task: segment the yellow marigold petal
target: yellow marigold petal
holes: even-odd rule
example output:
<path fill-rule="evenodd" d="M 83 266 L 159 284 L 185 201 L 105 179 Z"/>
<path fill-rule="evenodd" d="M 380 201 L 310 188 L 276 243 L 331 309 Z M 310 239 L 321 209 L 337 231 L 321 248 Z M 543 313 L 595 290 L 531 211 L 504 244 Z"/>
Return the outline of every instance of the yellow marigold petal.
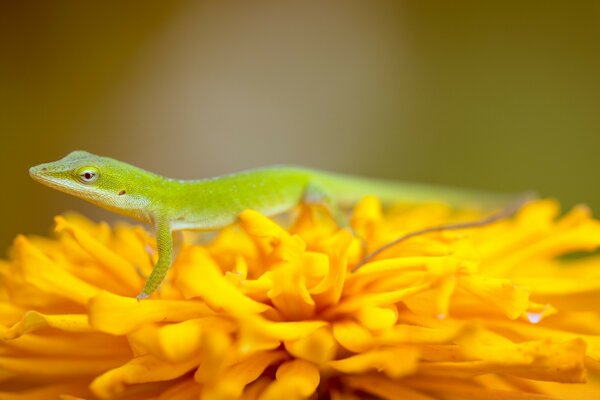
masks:
<path fill-rule="evenodd" d="M 299 260 L 300 268 L 307 281 L 307 286 L 310 290 L 312 295 L 314 286 L 321 282 L 329 271 L 329 261 L 327 255 L 319 252 L 310 251 L 306 251 L 301 254 L 301 259 Z"/>
<path fill-rule="evenodd" d="M 304 250 L 304 245 L 301 239 L 292 236 L 273 221 L 261 214 L 253 210 L 244 210 L 239 217 L 240 223 L 242 227 L 255 241 L 265 254 L 275 253 L 277 259 L 281 261 L 289 261 L 297 257 L 298 253 Z"/>
<path fill-rule="evenodd" d="M 5 338 L 9 339 L 13 339 L 41 328 L 49 327 L 68 332 L 92 332 L 93 328 L 89 325 L 88 316 L 84 314 L 64 314 L 50 315 L 41 313 L 34 311 L 28 311 L 23 316 L 21 320 L 10 328 L 5 334 Z"/>
<path fill-rule="evenodd" d="M 442 280 L 435 289 L 436 293 L 435 300 L 435 315 L 439 318 L 444 318 L 448 315 L 451 301 L 451 297 L 454 293 L 456 286 L 456 280 L 454 276 L 449 278 Z"/>
<path fill-rule="evenodd" d="M 308 361 L 318 365 L 322 364 L 333 359 L 337 350 L 337 343 L 331 331 L 326 328 L 321 328 L 300 339 L 291 341 L 285 341 L 284 344 L 287 351 L 294 357 Z"/>
<path fill-rule="evenodd" d="M 13 304 L 0 302 L 0 324 L 7 326 L 13 325 L 19 321 L 22 317 L 25 311 L 24 309 Z M 0 275 L 0 281 L 2 278 Z"/>
<path fill-rule="evenodd" d="M 258 318 L 253 318 L 252 325 L 265 336 L 275 338 L 283 341 L 286 340 L 296 340 L 310 334 L 320 328 L 327 325 L 327 321 L 315 320 L 311 321 L 285 322 L 273 322 Z"/>
<path fill-rule="evenodd" d="M 0 400 L 44 400 L 61 398 L 61 395 L 68 393 L 85 397 L 91 396 L 86 384 L 79 382 L 77 383 L 58 383 L 29 388 L 18 392 L 0 391 Z"/>
<path fill-rule="evenodd" d="M 200 319 L 192 319 L 183 322 L 164 325 L 160 327 L 152 324 L 147 324 L 127 336 L 134 347 L 144 348 L 152 354 L 168 362 L 182 362 L 196 356 L 201 346 L 204 322 Z"/>
<path fill-rule="evenodd" d="M 41 377 L 55 378 L 89 376 L 94 376 L 118 365 L 124 361 L 124 357 L 92 358 L 47 357 L 33 356 L 21 356 L 17 358 L 0 356 L 0 370 L 8 371 L 21 374 L 30 378 Z"/>
<path fill-rule="evenodd" d="M 21 271 L 26 281 L 43 292 L 50 293 L 58 297 L 67 298 L 81 304 L 85 304 L 88 300 L 99 292 L 99 289 L 75 277 L 49 259 L 40 251 L 36 248 L 23 236 L 19 236 L 15 241 L 15 249 L 19 258 Z"/>
<path fill-rule="evenodd" d="M 226 368 L 235 361 L 235 353 L 232 347 L 232 340 L 229 334 L 214 330 L 216 331 L 206 331 L 202 338 L 203 342 L 198 362 L 199 366 L 194 375 L 195 382 L 204 384 L 209 384 L 216 381 Z"/>
<path fill-rule="evenodd" d="M 452 256 L 444 256 L 442 257 L 397 257 L 373 261 L 366 264 L 347 278 L 344 284 L 344 295 L 353 295 L 357 293 L 364 293 L 367 287 L 372 291 L 377 290 L 382 291 L 389 290 L 390 287 L 396 287 L 408 286 L 417 279 L 422 279 L 425 273 L 435 271 L 431 276 L 440 275 L 441 270 L 448 274 L 454 273 L 460 264 L 460 260 Z M 404 283 L 402 279 L 406 279 Z"/>
<path fill-rule="evenodd" d="M 514 382 L 516 387 L 523 387 L 530 391 L 544 393 L 545 396 L 553 400 L 557 399 L 566 400 L 580 400 L 595 399 L 600 391 L 600 382 L 596 373 L 588 377 L 588 381 L 584 384 L 567 384 L 556 382 L 552 382 L 529 380 L 518 378 L 512 378 L 510 382 Z"/>
<path fill-rule="evenodd" d="M 252 279 L 241 280 L 239 286 L 240 291 L 249 297 L 255 300 L 264 302 L 268 300 L 268 294 L 269 290 L 273 287 L 273 275 L 272 271 L 266 271 L 256 279 L 252 280 Z"/>
<path fill-rule="evenodd" d="M 394 348 L 369 351 L 342 359 L 328 362 L 328 365 L 338 371 L 349 374 L 365 373 L 374 370 L 381 372 L 392 378 L 397 378 L 412 374 L 417 370 L 420 353 L 417 348 L 409 346 L 399 346 Z"/>
<path fill-rule="evenodd" d="M 568 342 L 555 342 L 547 340 L 523 343 L 516 346 L 514 353 L 523 352 L 523 359 L 519 360 L 515 358 L 510 362 L 505 362 L 501 360 L 489 361 L 447 362 L 433 362 L 421 364 L 418 372 L 426 375 L 462 378 L 466 378 L 487 373 L 501 373 L 540 380 L 547 380 L 568 383 L 578 383 L 585 382 L 585 367 L 584 363 L 585 351 L 585 342 L 580 339 L 575 339 Z"/>
<path fill-rule="evenodd" d="M 558 258 L 568 251 L 595 248 L 600 242 L 600 223 L 590 218 L 589 210 L 579 207 L 559 219 L 557 203 L 541 201 L 525 207 L 517 216 L 483 227 L 423 235 L 397 245 L 356 272 L 348 271 L 365 252 L 358 239 L 336 226 L 328 212 L 319 207 L 300 207 L 301 217 L 288 229 L 253 211 L 242 214 L 242 228 L 228 228 L 214 235 L 208 245 L 189 234 L 156 300 L 138 302 L 130 298 L 144 282 L 138 273 L 148 274 L 157 256 L 153 233 L 125 225 L 113 227 L 67 216 L 55 239 L 37 237 L 17 239 L 9 262 L 0 262 L 0 337 L 0 387 L 24 393 L 22 381 L 42 386 L 50 382 L 93 382 L 96 393 L 71 392 L 59 394 L 65 399 L 109 397 L 135 400 L 158 399 L 310 398 L 317 395 L 334 398 L 358 398 L 369 395 L 387 398 L 490 398 L 523 399 L 548 398 L 547 394 L 574 399 L 600 389 L 600 289 L 599 258 Z M 371 250 L 412 230 L 441 223 L 479 219 L 481 213 L 457 211 L 443 205 L 419 204 L 404 205 L 382 214 L 378 200 L 372 198 L 362 201 L 354 212 L 353 225 Z M 569 394 L 566 382 L 582 382 L 587 368 L 588 382 Z M 125 278 L 119 269 L 127 266 L 125 274 L 135 274 L 139 284 Z"/>
<path fill-rule="evenodd" d="M 3 341 L 3 344 L 11 348 L 18 349 L 31 354 L 52 355 L 69 357 L 78 355 L 82 356 L 99 357 L 119 356 L 119 354 L 127 353 L 128 347 L 124 338 L 116 338 L 95 333 L 90 333 L 83 335 L 55 335 L 29 334 L 18 337 L 14 339 Z M 7 328 L 0 326 L 0 335 L 6 336 Z M 73 346 L 73 340 L 76 336 L 80 348 Z"/>
<path fill-rule="evenodd" d="M 397 308 L 393 306 L 379 307 L 371 307 L 367 306 L 360 309 L 355 313 L 355 317 L 362 325 L 371 330 L 382 330 L 388 328 L 390 328 L 396 324 L 398 316 Z"/>
<path fill-rule="evenodd" d="M 332 315 L 352 313 L 365 307 L 372 306 L 385 306 L 397 303 L 409 297 L 426 290 L 432 285 L 429 282 L 404 289 L 381 293 L 361 295 L 356 295 L 351 297 L 345 298 L 337 305 L 324 313 L 327 317 L 331 317 Z"/>
<path fill-rule="evenodd" d="M 600 291 L 600 278 L 596 277 L 579 277 L 571 275 L 572 276 L 547 276 L 525 277 L 519 277 L 515 278 L 515 282 L 526 287 L 539 297 L 568 295 L 573 294 Z"/>
<path fill-rule="evenodd" d="M 257 250 L 253 242 L 246 232 L 240 230 L 235 225 L 223 228 L 216 237 L 207 246 L 211 254 L 217 258 L 222 257 L 227 258 L 230 263 L 235 261 L 235 258 L 240 257 L 248 259 L 254 259 L 257 255 Z"/>
<path fill-rule="evenodd" d="M 342 346 L 351 351 L 358 353 L 370 349 L 374 344 L 374 338 L 370 331 L 356 322 L 351 320 L 343 320 L 345 321 L 333 322 L 333 336 Z"/>
<path fill-rule="evenodd" d="M 383 222 L 383 215 L 381 203 L 377 197 L 371 196 L 366 196 L 354 206 L 351 218 L 351 225 L 361 238 L 367 239 L 371 239 L 376 229 Z"/>
<path fill-rule="evenodd" d="M 306 287 L 306 281 L 304 276 L 295 265 L 283 265 L 273 269 L 273 287 L 267 294 L 279 312 L 288 320 L 296 320 L 309 319 L 314 315 L 315 307 L 315 303 Z"/>
<path fill-rule="evenodd" d="M 267 351 L 252 354 L 246 359 L 230 366 L 221 374 L 217 380 L 208 383 L 202 392 L 202 399 L 211 400 L 211 399 L 220 400 L 228 399 L 235 400 L 241 397 L 245 387 L 250 383 L 258 379 L 267 367 L 288 357 L 286 353 L 282 351 Z"/>
<path fill-rule="evenodd" d="M 155 246 L 154 241 L 145 230 L 139 226 L 133 227 L 124 224 L 120 224 L 115 227 L 114 232 L 115 240 L 112 241 L 112 248 L 114 252 L 122 257 L 135 268 L 139 268 L 146 276 L 150 274 L 154 264 L 150 251 L 150 248 L 154 254 L 156 251 L 153 246 Z"/>
<path fill-rule="evenodd" d="M 407 382 L 409 386 L 423 391 L 436 396 L 436 398 L 448 396 L 454 396 L 461 399 L 477 399 L 483 400 L 487 399 L 504 400 L 556 400 L 556 397 L 537 393 L 526 393 L 516 390 L 497 390 L 489 387 L 483 386 L 475 382 L 471 382 L 457 379 L 447 379 L 437 378 L 433 383 L 431 379 L 421 379 L 409 378 Z"/>
<path fill-rule="evenodd" d="M 235 266 L 234 271 L 242 280 L 247 279 L 248 271 L 248 265 L 244 258 L 241 257 L 237 257 L 235 261 Z"/>
<path fill-rule="evenodd" d="M 377 343 L 384 345 L 393 345 L 415 343 L 421 344 L 450 343 L 462 333 L 465 328 L 463 324 L 447 324 L 442 327 L 433 328 L 404 324 L 400 324 L 386 330 L 377 336 Z"/>
<path fill-rule="evenodd" d="M 359 400 L 362 398 L 357 395 L 353 394 L 346 390 L 342 392 L 333 388 L 329 390 L 329 395 L 331 400 Z"/>
<path fill-rule="evenodd" d="M 268 350 L 277 348 L 283 341 L 294 341 L 307 336 L 318 329 L 328 324 L 324 321 L 274 322 L 270 321 L 258 316 L 250 316 L 239 319 L 239 348 L 242 353 L 250 353 L 254 351 Z"/>
<path fill-rule="evenodd" d="M 260 400 L 278 400 L 283 398 L 290 399 L 306 399 L 314 393 L 319 383 L 320 378 L 318 369 L 312 364 L 302 360 L 293 360 L 282 363 L 277 370 L 276 376 L 277 380 L 269 386 L 260 398 Z"/>
<path fill-rule="evenodd" d="M 240 397 L 240 400 L 259 400 L 259 399 L 268 387 L 272 384 L 273 380 L 265 376 L 263 376 L 258 379 L 247 386 Z"/>
<path fill-rule="evenodd" d="M 318 284 L 309 289 L 312 296 L 321 308 L 325 308 L 333 305 L 337 303 L 341 296 L 347 274 L 348 254 L 352 241 L 352 237 L 350 233 L 346 231 L 340 231 L 326 241 L 325 246 L 328 250 L 329 260 L 329 267 L 327 273 Z"/>
<path fill-rule="evenodd" d="M 200 317 L 213 315 L 215 313 L 203 303 L 186 301 L 170 300 L 160 300 L 148 299 L 141 301 L 131 298 L 119 296 L 106 292 L 102 292 L 92 299 L 89 304 L 89 318 L 91 326 L 100 331 L 116 335 L 122 335 L 133 331 L 145 323 L 154 322 L 178 322 Z"/>
<path fill-rule="evenodd" d="M 489 361 L 507 365 L 524 364 L 534 362 L 534 355 L 523 352 L 519 344 L 514 343 L 506 338 L 492 332 L 477 328 L 465 329 L 461 336 L 454 341 L 461 347 L 461 352 L 467 359 Z"/>
<path fill-rule="evenodd" d="M 109 249 L 101 242 L 77 225 L 69 223 L 67 219 L 57 216 L 55 220 L 56 225 L 55 230 L 58 232 L 65 232 L 70 234 L 80 245 L 85 250 L 101 264 L 115 279 L 119 280 L 122 284 L 131 289 L 132 293 L 139 289 L 143 283 L 142 279 L 131 264 L 116 253 Z"/>
<path fill-rule="evenodd" d="M 94 379 L 90 386 L 90 388 L 95 395 L 102 399 L 108 399 L 116 397 L 125 391 L 127 385 L 171 380 L 181 376 L 192 369 L 198 364 L 198 360 L 192 360 L 182 363 L 168 363 L 157 358 L 151 355 L 146 355 L 135 358 L 123 365 L 108 371 Z"/>
<path fill-rule="evenodd" d="M 519 275 L 521 271 L 528 271 L 528 269 L 520 269 L 524 265 L 539 260 L 548 259 L 574 251 L 590 251 L 600 246 L 600 222 L 588 219 L 575 209 L 556 223 L 549 219 L 545 221 L 534 221 L 520 224 L 518 228 L 504 234 L 508 236 L 503 249 L 493 254 L 483 255 L 487 259 L 486 270 L 496 275 L 509 274 L 515 274 Z M 486 243 L 497 241 L 488 239 Z M 569 215 L 576 215 L 574 218 Z M 524 210 L 522 214 L 527 214 Z"/>
<path fill-rule="evenodd" d="M 496 321 L 486 321 L 486 326 L 492 329 L 504 332 L 510 332 L 523 339 L 530 340 L 538 339 L 536 340 L 551 339 L 557 342 L 561 341 L 565 342 L 579 338 L 583 339 L 587 345 L 585 354 L 596 361 L 600 362 L 600 335 L 589 335 L 552 329 L 546 327 L 524 323 L 516 321 Z"/>
<path fill-rule="evenodd" d="M 195 400 L 200 398 L 201 386 L 196 382 L 192 379 L 187 379 L 175 385 L 170 387 L 164 391 L 158 396 L 157 400 Z"/>
<path fill-rule="evenodd" d="M 486 302 L 495 306 L 502 310 L 508 318 L 515 319 L 524 313 L 529 307 L 529 293 L 522 288 L 516 287 L 510 280 L 502 279 L 489 278 L 478 276 L 466 276 L 462 275 L 457 279 L 460 286 L 469 292 L 479 297 Z"/>
<path fill-rule="evenodd" d="M 178 268 L 175 283 L 182 291 L 186 299 L 188 299 L 199 296 L 212 308 L 216 310 L 221 310 L 235 315 L 237 314 L 244 315 L 250 313 L 260 313 L 268 309 L 266 305 L 255 301 L 246 296 L 225 277 L 214 261 L 206 251 L 198 247 L 194 247 L 181 256 L 186 258 L 181 261 L 182 266 Z"/>
<path fill-rule="evenodd" d="M 392 380 L 382 375 L 371 373 L 372 374 L 349 376 L 343 378 L 344 383 L 348 386 L 382 398 L 391 400 L 395 399 L 410 400 L 436 400 L 436 398 L 417 391 L 408 387 L 399 381 Z"/>
<path fill-rule="evenodd" d="M 339 228 L 331 214 L 330 210 L 322 204 L 301 204 L 298 208 L 298 214 L 292 225 L 288 230 L 290 234 L 299 236 L 312 249 L 320 252 L 322 249 L 319 244 L 335 233 Z"/>

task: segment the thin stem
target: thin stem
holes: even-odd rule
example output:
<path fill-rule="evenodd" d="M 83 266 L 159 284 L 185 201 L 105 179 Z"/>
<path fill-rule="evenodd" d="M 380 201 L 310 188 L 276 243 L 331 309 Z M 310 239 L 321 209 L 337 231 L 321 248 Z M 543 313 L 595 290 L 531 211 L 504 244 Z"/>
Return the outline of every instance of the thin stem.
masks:
<path fill-rule="evenodd" d="M 503 219 L 510 217 L 518 211 L 535 196 L 531 194 L 526 194 L 521 196 L 504 208 L 496 213 L 482 219 L 473 221 L 446 224 L 425 228 L 408 233 L 380 247 L 374 251 L 368 254 L 364 257 L 353 267 L 352 272 L 355 272 L 365 264 L 385 251 L 394 246 L 413 237 L 433 232 L 464 229 L 489 225 Z"/>

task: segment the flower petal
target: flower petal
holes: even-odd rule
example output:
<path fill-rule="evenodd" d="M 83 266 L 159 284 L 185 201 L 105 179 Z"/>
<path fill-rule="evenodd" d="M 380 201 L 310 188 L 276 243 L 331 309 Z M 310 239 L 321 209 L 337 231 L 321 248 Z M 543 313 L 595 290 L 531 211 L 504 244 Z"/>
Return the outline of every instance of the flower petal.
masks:
<path fill-rule="evenodd" d="M 194 375 L 194 380 L 199 383 L 208 384 L 215 382 L 227 367 L 236 361 L 236 355 L 234 350 L 231 336 L 223 332 L 215 330 L 214 331 L 208 330 L 203 336 L 203 342 L 198 362 L 199 366 Z"/>
<path fill-rule="evenodd" d="M 87 315 L 83 314 L 64 314 L 50 315 L 41 313 L 34 311 L 28 311 L 19 322 L 12 326 L 5 334 L 5 339 L 13 339 L 41 328 L 49 327 L 61 330 L 67 332 L 93 332 L 94 330 L 89 324 Z"/>
<path fill-rule="evenodd" d="M 189 299 L 197 296 L 202 297 L 207 304 L 212 308 L 216 310 L 221 310 L 236 315 L 240 315 L 260 313 L 268 309 L 266 305 L 253 300 L 246 296 L 227 279 L 224 276 L 219 268 L 206 251 L 198 247 L 190 248 L 182 257 L 186 259 L 181 261 L 183 266 L 178 268 L 175 280 L 176 286 L 180 287 L 185 297 Z"/>
<path fill-rule="evenodd" d="M 224 370 L 217 380 L 208 383 L 205 387 L 202 393 L 202 399 L 239 399 L 246 385 L 258 379 L 267 367 L 288 357 L 286 353 L 282 351 L 268 351 L 264 352 L 258 352 L 253 354 L 246 359 L 231 366 Z"/>
<path fill-rule="evenodd" d="M 400 381 L 391 380 L 385 376 L 372 373 L 371 374 L 350 376 L 342 378 L 344 382 L 348 386 L 385 399 L 422 400 L 436 400 L 437 398 L 422 393 L 408 387 Z"/>
<path fill-rule="evenodd" d="M 397 308 L 393 306 L 379 307 L 371 307 L 367 306 L 360 309 L 355 313 L 355 316 L 358 321 L 369 330 L 381 330 L 392 327 L 396 324 L 398 316 Z"/>
<path fill-rule="evenodd" d="M 277 370 L 276 376 L 277 380 L 269 386 L 260 398 L 262 400 L 276 400 L 284 398 L 289 399 L 305 399 L 312 395 L 319 384 L 320 378 L 318 369 L 312 364 L 302 360 L 293 360 L 282 363 Z"/>
<path fill-rule="evenodd" d="M 557 342 L 546 340 L 522 343 L 514 346 L 512 353 L 514 357 L 508 361 L 500 360 L 492 355 L 492 360 L 457 362 L 432 362 L 422 364 L 419 370 L 420 374 L 431 376 L 439 376 L 457 378 L 466 378 L 491 372 L 509 374 L 532 379 L 545 380 L 568 383 L 578 383 L 585 382 L 585 367 L 584 363 L 585 351 L 585 342 L 580 339 L 575 339 L 568 342 Z M 469 350 L 469 346 L 462 346 L 463 351 Z M 478 356 L 482 357 L 486 354 L 494 354 L 481 352 Z M 522 353 L 522 359 L 518 358 L 518 353 Z M 505 350 L 511 348 L 505 346 Z"/>
<path fill-rule="evenodd" d="M 87 333 L 89 334 L 71 335 L 28 334 L 12 339 L 3 341 L 3 344 L 14 349 L 18 349 L 30 354 L 50 355 L 70 357 L 79 355 L 93 357 L 115 357 L 128 352 L 127 341 L 123 338 L 117 338 L 97 333 Z M 7 337 L 7 328 L 0 326 L 0 335 Z M 81 348 L 73 346 L 73 339 L 76 338 Z"/>
<path fill-rule="evenodd" d="M 373 347 L 375 342 L 372 333 L 361 325 L 354 321 L 350 320 L 343 320 L 338 322 L 333 322 L 333 336 L 342 346 L 351 351 L 358 353 L 369 349 Z"/>
<path fill-rule="evenodd" d="M 296 340 L 286 341 L 284 343 L 286 350 L 294 357 L 308 361 L 318 365 L 322 364 L 333 359 L 337 350 L 337 344 L 330 330 L 326 328 L 322 328 L 313 332 L 302 338 Z"/>
<path fill-rule="evenodd" d="M 57 378 L 68 377 L 94 376 L 118 365 L 124 361 L 124 356 L 117 358 L 113 357 L 103 358 L 78 358 L 56 357 L 32 356 L 8 357 L 0 356 L 0 370 L 18 373 L 26 376 L 30 379 L 37 377 Z"/>
<path fill-rule="evenodd" d="M 327 273 L 318 284 L 309 289 L 312 297 L 321 309 L 332 306 L 338 302 L 341 296 L 347 274 L 348 256 L 352 242 L 352 237 L 350 233 L 346 231 L 340 231 L 331 238 L 325 241 L 324 247 L 328 249 L 329 261 L 329 267 Z"/>
<path fill-rule="evenodd" d="M 55 218 L 56 227 L 55 228 L 56 232 L 64 232 L 70 234 L 79 244 L 84 249 L 102 265 L 110 275 L 121 282 L 122 284 L 131 289 L 132 293 L 136 291 L 143 284 L 141 276 L 137 273 L 134 267 L 126 260 L 110 249 L 103 243 L 98 240 L 76 224 L 72 224 L 66 219 L 59 216 Z"/>
<path fill-rule="evenodd" d="M 22 391 L 16 392 L 0 391 L 0 399 L 5 400 L 45 400 L 63 398 L 60 396 L 68 393 L 72 395 L 84 397 L 89 397 L 91 394 L 87 388 L 87 383 L 83 382 L 79 382 L 77 383 L 58 383 L 28 388 Z"/>
<path fill-rule="evenodd" d="M 26 281 L 43 292 L 52 294 L 56 297 L 65 298 L 84 305 L 88 300 L 99 292 L 99 289 L 72 275 L 48 258 L 40 251 L 36 248 L 23 236 L 19 236 L 15 241 L 15 249 L 19 258 L 19 264 L 24 277 Z"/>
<path fill-rule="evenodd" d="M 502 279 L 489 278 L 478 276 L 468 276 L 462 275 L 458 277 L 458 282 L 461 287 L 485 301 L 486 303 L 494 305 L 503 311 L 508 318 L 515 319 L 522 315 L 529 308 L 529 292 L 522 288 L 515 286 L 510 280 Z"/>
<path fill-rule="evenodd" d="M 106 292 L 101 292 L 89 302 L 89 320 L 92 327 L 100 331 L 116 335 L 121 335 L 131 332 L 147 322 L 177 322 L 205 316 L 209 316 L 215 314 L 204 303 L 187 301 L 146 299 L 140 302 L 133 298 L 119 296 Z"/>
<path fill-rule="evenodd" d="M 167 362 L 182 362 L 196 356 L 201 346 L 203 327 L 206 324 L 200 319 L 191 319 L 182 322 L 164 325 L 159 327 L 153 324 L 147 324 L 130 334 L 128 337 L 133 347 L 145 349 L 152 354 Z"/>
<path fill-rule="evenodd" d="M 306 287 L 306 281 L 304 276 L 296 265 L 281 265 L 273 270 L 273 287 L 267 294 L 279 312 L 288 320 L 296 320 L 309 319 L 314 316 L 315 307 L 315 303 Z"/>
<path fill-rule="evenodd" d="M 347 374 L 355 374 L 368 372 L 372 370 L 383 372 L 388 376 L 392 378 L 397 378 L 412 374 L 417 370 L 420 353 L 419 350 L 411 346 L 398 346 L 393 348 L 369 351 L 342 359 L 328 362 L 328 365 L 338 371 Z"/>
<path fill-rule="evenodd" d="M 94 379 L 90 386 L 90 388 L 95 395 L 102 399 L 107 399 L 116 397 L 124 392 L 128 385 L 153 382 L 166 381 L 179 377 L 191 370 L 198 364 L 198 360 L 189 360 L 183 363 L 168 363 L 157 358 L 151 355 L 146 355 L 135 358 L 123 365 L 106 372 Z"/>

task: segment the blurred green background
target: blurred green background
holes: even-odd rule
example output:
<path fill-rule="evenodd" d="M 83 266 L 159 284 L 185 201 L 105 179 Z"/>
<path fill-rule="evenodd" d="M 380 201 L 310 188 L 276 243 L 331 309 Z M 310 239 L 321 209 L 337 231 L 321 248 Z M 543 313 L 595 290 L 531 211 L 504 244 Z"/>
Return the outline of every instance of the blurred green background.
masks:
<path fill-rule="evenodd" d="M 1 216 L 0 243 L 4 249 L 17 233 L 48 233 L 53 215 L 73 209 L 97 219 L 111 219 L 110 214 L 33 182 L 27 174 L 28 166 L 56 159 L 77 148 L 111 156 L 169 176 L 183 178 L 204 177 L 260 165 L 292 163 L 369 176 L 429 182 L 502 191 L 534 190 L 560 199 L 567 206 L 583 201 L 600 210 L 598 179 L 600 140 L 600 2 L 596 1 L 416 1 L 356 2 L 52 1 L 0 1 L 0 42 Z"/>

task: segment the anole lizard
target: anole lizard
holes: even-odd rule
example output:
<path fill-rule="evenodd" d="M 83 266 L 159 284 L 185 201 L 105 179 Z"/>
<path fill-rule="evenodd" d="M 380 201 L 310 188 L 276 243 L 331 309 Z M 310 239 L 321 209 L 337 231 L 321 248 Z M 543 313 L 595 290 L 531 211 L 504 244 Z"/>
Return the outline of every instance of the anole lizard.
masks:
<path fill-rule="evenodd" d="M 153 225 L 156 231 L 158 260 L 137 299 L 142 299 L 151 295 L 161 284 L 172 262 L 173 248 L 172 231 L 177 230 L 215 230 L 234 223 L 241 212 L 246 209 L 253 209 L 269 216 L 288 211 L 302 202 L 321 203 L 329 207 L 336 219 L 343 225 L 344 217 L 340 207 L 351 205 L 366 195 L 377 195 L 383 202 L 427 200 L 442 200 L 456 204 L 473 203 L 477 201 L 498 203 L 498 197 L 483 193 L 416 184 L 398 183 L 347 176 L 298 167 L 276 166 L 252 170 L 214 178 L 195 180 L 181 180 L 166 178 L 114 159 L 99 156 L 83 151 L 74 151 L 58 161 L 43 164 L 30 168 L 32 178 L 48 186 L 78 197 L 110 210 Z M 457 228 L 472 226 L 487 221 L 481 220 Z M 508 216 L 509 212 L 500 212 L 499 217 Z M 443 226 L 433 228 L 442 230 Z"/>

